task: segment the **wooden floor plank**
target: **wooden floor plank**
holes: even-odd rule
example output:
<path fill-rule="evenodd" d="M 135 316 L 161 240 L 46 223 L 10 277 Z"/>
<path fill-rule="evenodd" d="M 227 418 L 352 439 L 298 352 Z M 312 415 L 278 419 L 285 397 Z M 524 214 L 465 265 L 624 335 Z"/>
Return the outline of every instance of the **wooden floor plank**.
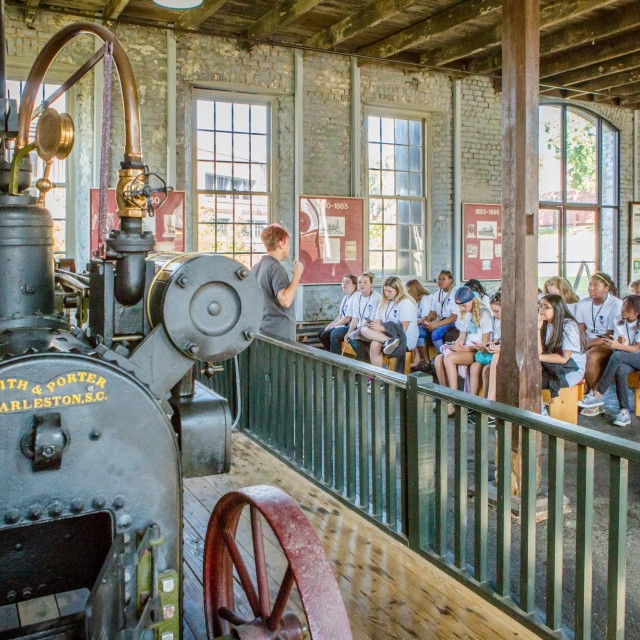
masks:
<path fill-rule="evenodd" d="M 375 640 L 387 638 L 451 639 L 478 640 L 488 638 L 497 640 L 534 639 L 539 636 L 529 631 L 395 540 L 387 536 L 347 507 L 276 459 L 242 434 L 234 434 L 232 471 L 225 475 L 185 480 L 185 502 L 186 536 L 199 532 L 220 495 L 243 486 L 258 484 L 271 484 L 282 487 L 299 503 L 316 529 L 328 557 L 334 566 L 356 640 Z M 266 535 L 267 558 L 274 544 L 273 536 Z M 240 541 L 245 552 L 250 546 L 245 537 Z"/>

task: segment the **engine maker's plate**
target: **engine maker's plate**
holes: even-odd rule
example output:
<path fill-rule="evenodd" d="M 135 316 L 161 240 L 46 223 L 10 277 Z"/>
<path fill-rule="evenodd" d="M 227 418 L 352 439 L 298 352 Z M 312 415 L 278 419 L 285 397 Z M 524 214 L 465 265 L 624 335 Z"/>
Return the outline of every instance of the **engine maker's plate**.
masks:
<path fill-rule="evenodd" d="M 257 281 L 248 268 L 236 261 L 216 254 L 186 254 L 172 259 L 160 268 L 150 288 L 149 301 L 149 314 L 152 324 L 163 323 L 170 338 L 177 348 L 187 355 L 205 361 L 220 361 L 233 357 L 245 349 L 258 331 L 262 318 L 262 295 Z"/>

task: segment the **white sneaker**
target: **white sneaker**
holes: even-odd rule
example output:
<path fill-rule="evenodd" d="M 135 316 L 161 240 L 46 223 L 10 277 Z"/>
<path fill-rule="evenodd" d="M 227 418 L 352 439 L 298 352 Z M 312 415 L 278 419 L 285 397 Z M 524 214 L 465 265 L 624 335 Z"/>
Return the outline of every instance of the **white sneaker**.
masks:
<path fill-rule="evenodd" d="M 548 412 L 547 407 L 545 404 L 542 404 L 541 410 L 540 412 L 541 416 L 546 417 L 550 417 Z"/>
<path fill-rule="evenodd" d="M 577 403 L 578 407 L 583 408 L 591 408 L 603 406 L 603 400 L 596 397 L 595 393 L 593 391 L 589 391 L 588 393 L 584 395 L 583 399 Z"/>
<path fill-rule="evenodd" d="M 392 340 L 388 340 L 384 343 L 383 352 L 386 355 L 390 355 L 396 350 L 400 343 L 400 340 L 397 338 Z"/>
<path fill-rule="evenodd" d="M 615 418 L 612 424 L 616 426 L 623 427 L 630 425 L 632 421 L 632 419 L 630 415 L 629 410 L 625 409 L 621 409 Z"/>

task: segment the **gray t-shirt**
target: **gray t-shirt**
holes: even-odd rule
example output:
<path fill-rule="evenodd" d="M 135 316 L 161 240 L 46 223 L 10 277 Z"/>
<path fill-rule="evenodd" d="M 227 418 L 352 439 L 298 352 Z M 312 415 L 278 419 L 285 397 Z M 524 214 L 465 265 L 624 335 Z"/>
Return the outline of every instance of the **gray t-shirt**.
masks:
<path fill-rule="evenodd" d="M 256 277 L 262 291 L 264 304 L 262 321 L 260 329 L 262 333 L 286 340 L 295 341 L 296 337 L 295 312 L 293 305 L 287 309 L 281 306 L 277 298 L 277 294 L 288 287 L 290 282 L 287 272 L 276 258 L 265 254 L 251 270 Z"/>

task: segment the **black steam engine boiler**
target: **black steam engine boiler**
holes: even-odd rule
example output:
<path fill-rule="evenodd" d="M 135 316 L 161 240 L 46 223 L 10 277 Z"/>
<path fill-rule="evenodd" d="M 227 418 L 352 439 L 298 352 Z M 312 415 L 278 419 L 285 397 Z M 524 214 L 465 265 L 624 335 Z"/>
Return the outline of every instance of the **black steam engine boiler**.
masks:
<path fill-rule="evenodd" d="M 193 381 L 194 362 L 209 363 L 231 358 L 250 344 L 261 322 L 260 290 L 250 272 L 242 264 L 210 254 L 153 256 L 154 237 L 142 225 L 152 187 L 142 158 L 137 90 L 127 56 L 114 35 L 100 25 L 89 23 L 68 26 L 52 38 L 34 62 L 18 109 L 6 95 L 4 60 L 0 60 L 0 110 L 4 115 L 0 169 L 0 638 L 174 640 L 181 638 L 182 478 L 228 471 L 231 421 L 226 401 Z M 33 142 L 28 138 L 37 94 L 47 69 L 64 44 L 81 33 L 90 33 L 103 41 L 102 58 L 115 64 L 121 84 L 125 115 L 125 150 L 116 190 L 120 225 L 106 239 L 103 253 L 91 261 L 88 276 L 54 270 L 52 218 L 44 205 L 50 162 L 69 153 L 73 143 L 72 118 L 45 105 L 40 114 Z M 270 610 L 262 566 L 249 620 L 234 613 L 233 568 L 237 562 L 230 542 L 244 504 L 268 520 L 277 533 L 297 518 L 290 503 L 279 518 L 277 504 L 282 498 L 266 487 L 227 498 L 213 528 L 225 539 L 209 534 L 205 556 L 205 606 L 210 637 L 291 639 L 304 637 L 305 627 L 314 638 L 350 638 L 342 604 L 325 559 L 320 559 L 310 533 L 289 557 L 291 570 L 285 577 L 284 597 L 296 581 L 305 601 L 303 584 L 317 591 L 322 583 L 333 584 L 321 599 L 328 608 L 302 622 L 285 613 L 282 596 Z M 46 175 L 37 182 L 40 196 L 30 196 L 31 168 L 29 154 L 34 151 L 46 162 Z M 75 320 L 61 310 L 74 305 Z M 86 73 L 95 60 L 79 70 Z M 305 523 L 295 522 L 300 533 Z"/>

